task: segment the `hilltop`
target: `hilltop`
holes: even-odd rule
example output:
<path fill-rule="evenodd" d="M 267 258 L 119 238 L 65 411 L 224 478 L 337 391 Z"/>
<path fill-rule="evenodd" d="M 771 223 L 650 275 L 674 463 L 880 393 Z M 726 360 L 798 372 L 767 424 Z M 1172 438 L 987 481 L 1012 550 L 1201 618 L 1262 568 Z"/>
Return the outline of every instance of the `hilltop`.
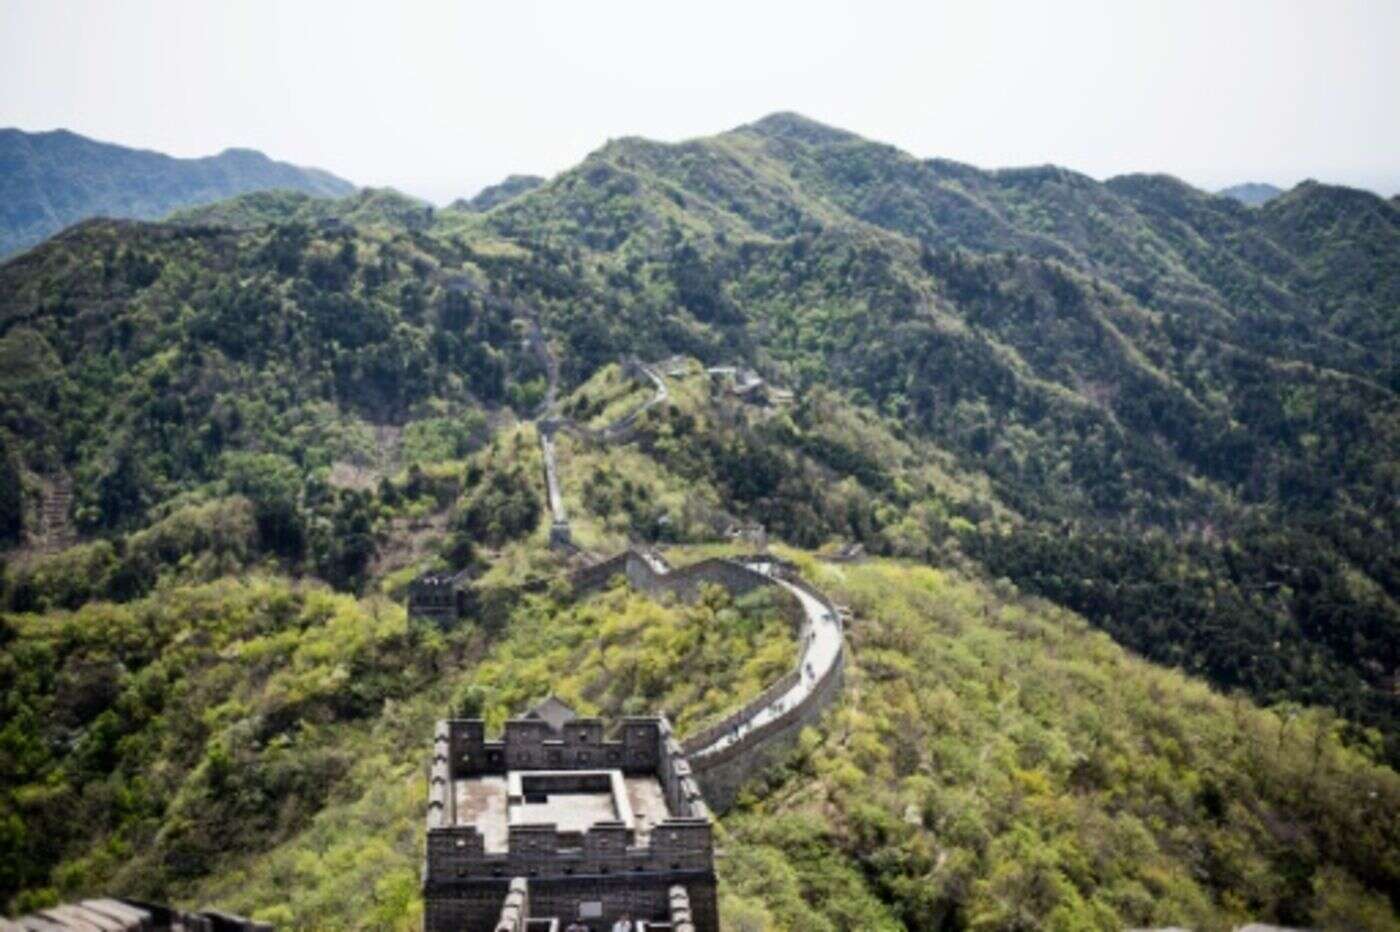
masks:
<path fill-rule="evenodd" d="M 355 186 L 325 171 L 273 161 L 259 151 L 232 148 L 213 156 L 188 160 L 97 141 L 65 130 L 35 133 L 9 128 L 0 130 L 0 257 L 15 253 L 80 220 L 100 216 L 116 218 L 158 219 L 180 208 L 217 201 L 253 190 L 285 189 L 323 197 L 339 197 L 351 193 Z"/>
<path fill-rule="evenodd" d="M 1227 187 L 1216 192 L 1219 196 L 1232 198 L 1248 206 L 1257 207 L 1262 205 L 1284 193 L 1282 189 L 1267 183 L 1248 182 Z"/>

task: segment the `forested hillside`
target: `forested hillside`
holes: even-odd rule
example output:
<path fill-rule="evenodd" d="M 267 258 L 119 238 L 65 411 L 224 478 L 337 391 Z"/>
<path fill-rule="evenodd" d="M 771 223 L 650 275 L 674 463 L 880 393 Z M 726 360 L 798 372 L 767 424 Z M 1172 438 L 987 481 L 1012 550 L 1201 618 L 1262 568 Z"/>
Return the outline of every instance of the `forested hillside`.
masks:
<path fill-rule="evenodd" d="M 560 435 L 564 494 L 583 546 L 602 554 L 633 537 L 692 548 L 747 520 L 804 552 L 852 541 L 883 558 L 866 567 L 806 568 L 857 608 L 851 693 L 791 763 L 727 818 L 726 914 L 735 929 L 1003 928 L 1226 924 L 1251 918 L 1343 928 L 1393 928 L 1400 838 L 1393 769 L 1400 760 L 1400 332 L 1400 210 L 1393 201 L 1309 182 L 1253 208 L 1158 175 L 1095 180 L 1055 167 L 994 171 L 914 156 L 781 113 L 722 135 L 675 145 L 617 139 L 549 182 L 520 177 L 442 211 L 385 190 L 330 201 L 293 193 L 252 193 L 160 222 L 81 223 L 0 267 L 0 481 L 4 571 L 0 709 L 0 893 L 20 907 L 104 884 L 340 927 L 413 926 L 422 790 L 418 766 L 431 719 L 451 700 L 505 714 L 534 695 L 547 668 L 574 670 L 570 699 L 606 712 L 658 705 L 686 724 L 782 668 L 785 646 L 760 606 L 709 604 L 739 665 L 725 667 L 691 637 L 704 618 L 617 592 L 576 604 L 556 588 L 519 600 L 512 585 L 561 574 L 567 564 L 549 549 L 533 417 L 548 393 L 544 346 L 558 362 L 562 410 L 581 424 L 601 423 L 631 399 L 618 358 L 688 357 L 628 444 L 601 448 Z M 462 571 L 488 592 L 459 630 L 443 633 L 407 623 L 399 603 L 407 579 L 426 569 Z M 750 406 L 704 375 L 700 364 L 749 366 L 794 393 L 791 404 Z M 656 678 L 687 657 L 711 672 L 692 690 Z M 632 672 L 606 689 L 595 650 Z"/>

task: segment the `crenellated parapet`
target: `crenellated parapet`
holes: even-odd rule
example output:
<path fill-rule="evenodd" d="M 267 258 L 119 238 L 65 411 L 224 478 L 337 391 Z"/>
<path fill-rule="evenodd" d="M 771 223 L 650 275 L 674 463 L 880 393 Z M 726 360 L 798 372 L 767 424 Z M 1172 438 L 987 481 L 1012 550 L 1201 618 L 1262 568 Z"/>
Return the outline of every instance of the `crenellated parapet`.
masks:
<path fill-rule="evenodd" d="M 426 573 L 414 579 L 409 585 L 407 608 L 410 616 L 429 619 L 441 627 L 447 627 L 455 623 L 461 613 L 463 580 L 460 574 Z"/>
<path fill-rule="evenodd" d="M 710 810 L 668 722 L 662 717 L 624 718 L 610 731 L 600 719 L 574 717 L 563 704 L 553 700 L 507 722 L 498 738 L 488 737 L 483 720 L 449 719 L 436 723 L 430 772 L 424 883 L 427 929 L 496 928 L 483 922 L 499 917 L 504 886 L 515 877 L 529 882 L 529 914 L 575 917 L 596 908 L 601 916 L 634 915 L 661 922 L 666 914 L 665 900 L 670 887 L 680 882 L 703 901 L 695 909 L 708 919 L 696 927 L 714 931 L 713 823 Z"/>

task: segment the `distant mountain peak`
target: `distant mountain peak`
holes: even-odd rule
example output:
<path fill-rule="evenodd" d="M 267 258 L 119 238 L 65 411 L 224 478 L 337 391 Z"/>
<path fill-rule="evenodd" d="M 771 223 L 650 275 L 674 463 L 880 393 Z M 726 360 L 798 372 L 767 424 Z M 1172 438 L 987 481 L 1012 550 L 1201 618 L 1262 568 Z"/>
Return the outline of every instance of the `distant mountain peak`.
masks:
<path fill-rule="evenodd" d="M 1283 193 L 1283 189 L 1267 183 L 1247 182 L 1222 189 L 1216 192 L 1220 196 L 1231 198 L 1252 207 L 1261 206 Z"/>
<path fill-rule="evenodd" d="M 769 137 L 782 138 L 814 145 L 822 145 L 848 141 L 861 138 L 854 133 L 827 125 L 798 113 L 789 111 L 780 111 L 768 115 L 752 123 L 740 128 L 754 131 Z"/>
<path fill-rule="evenodd" d="M 453 202 L 451 207 L 476 212 L 484 212 L 546 184 L 546 179 L 540 176 L 521 174 L 512 174 L 496 184 L 488 185 L 471 198 L 461 198 Z"/>
<path fill-rule="evenodd" d="M 247 148 L 230 148 L 212 157 L 182 158 L 95 140 L 63 128 L 33 133 L 14 128 L 0 130 L 0 213 L 0 258 L 26 248 L 81 220 L 99 216 L 149 220 L 163 218 L 174 212 L 256 191 L 285 190 L 323 197 L 339 197 L 352 193 L 356 186 L 327 172 L 276 161 L 259 151 Z"/>

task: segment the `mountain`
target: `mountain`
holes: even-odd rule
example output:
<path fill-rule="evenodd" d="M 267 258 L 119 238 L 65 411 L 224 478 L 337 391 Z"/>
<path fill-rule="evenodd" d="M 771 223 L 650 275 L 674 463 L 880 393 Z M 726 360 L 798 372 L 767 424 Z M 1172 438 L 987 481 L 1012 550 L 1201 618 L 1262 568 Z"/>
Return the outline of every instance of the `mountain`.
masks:
<path fill-rule="evenodd" d="M 418 914 L 423 737 L 443 707 L 477 685 L 493 723 L 554 688 L 589 714 L 664 709 L 685 728 L 759 685 L 752 672 L 791 647 L 749 604 L 659 605 L 621 588 L 580 601 L 550 580 L 639 538 L 685 556 L 724 550 L 727 529 L 757 521 L 809 578 L 852 609 L 850 689 L 784 765 L 750 786 L 723 823 L 722 910 L 740 928 L 1230 927 L 1250 919 L 1316 927 L 1394 928 L 1400 831 L 1384 814 L 1400 799 L 1400 521 L 1397 205 L 1364 192 L 1308 182 L 1254 209 L 1157 174 L 1096 180 L 1053 166 L 995 171 L 915 157 L 790 113 L 680 144 L 615 139 L 569 170 L 482 210 L 463 204 L 436 211 L 388 191 L 323 201 L 295 194 L 249 194 L 159 223 L 93 219 L 0 265 L 0 470 L 18 479 L 0 521 L 11 543 L 0 590 L 0 826 L 0 890 L 15 909 L 100 887 L 332 928 L 412 926 Z M 596 428 L 636 401 L 619 358 L 664 359 L 669 394 L 614 445 L 558 431 L 557 457 L 580 556 L 550 548 L 535 417 L 553 397 L 558 413 Z M 405 619 L 406 584 L 422 570 L 460 572 L 479 596 L 461 625 L 440 632 Z M 793 399 L 749 405 L 700 365 L 750 367 Z M 867 564 L 826 565 L 817 554 L 854 541 L 874 556 Z"/>
<path fill-rule="evenodd" d="M 0 132 L 0 256 L 17 252 L 78 221 L 97 216 L 155 220 L 183 207 L 213 202 L 253 190 L 286 189 L 324 197 L 341 197 L 355 190 L 353 185 L 327 172 L 276 162 L 251 149 L 228 149 L 216 156 L 186 159 L 100 142 L 63 130 L 32 134 L 10 127 Z"/>
<path fill-rule="evenodd" d="M 511 175 L 501 182 L 486 187 L 471 199 L 460 199 L 451 205 L 456 208 L 480 212 L 487 211 L 498 205 L 535 189 L 545 183 L 546 179 L 538 176 L 526 175 Z"/>
<path fill-rule="evenodd" d="M 173 224 L 196 227 L 205 226 L 250 229 L 276 224 L 298 223 L 332 228 L 339 224 L 373 227 L 385 226 L 397 229 L 424 229 L 432 222 L 435 210 L 431 204 L 389 188 L 367 188 L 341 198 L 330 198 L 283 189 L 252 192 L 211 204 L 182 209 L 166 218 Z"/>
<path fill-rule="evenodd" d="M 1283 189 L 1266 183 L 1247 182 L 1225 188 L 1216 192 L 1219 196 L 1231 198 L 1251 207 L 1259 207 L 1283 193 Z"/>

